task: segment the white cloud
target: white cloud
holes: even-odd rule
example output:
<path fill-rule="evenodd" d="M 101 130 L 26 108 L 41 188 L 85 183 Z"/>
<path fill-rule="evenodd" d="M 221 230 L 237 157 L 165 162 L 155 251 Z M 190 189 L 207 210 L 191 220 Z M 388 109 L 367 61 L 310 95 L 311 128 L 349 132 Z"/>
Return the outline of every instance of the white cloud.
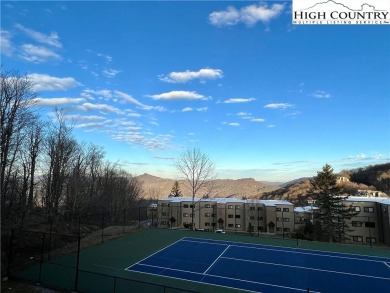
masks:
<path fill-rule="evenodd" d="M 197 108 L 196 111 L 201 112 L 206 112 L 208 109 L 208 107 L 203 107 L 201 108 Z"/>
<path fill-rule="evenodd" d="M 240 126 L 240 123 L 234 122 L 230 123 L 227 124 L 230 126 L 231 126 L 235 127 Z"/>
<path fill-rule="evenodd" d="M 63 45 L 59 42 L 59 38 L 57 34 L 58 33 L 53 32 L 48 35 L 41 33 L 31 29 L 25 27 L 19 24 L 16 24 L 15 27 L 22 31 L 24 33 L 32 39 L 39 43 L 53 47 L 57 48 L 61 48 L 62 46 Z"/>
<path fill-rule="evenodd" d="M 91 100 L 95 100 L 96 99 L 92 96 L 96 96 L 100 99 L 108 100 L 112 98 L 112 94 L 110 90 L 107 89 L 97 90 L 86 89 L 82 91 L 81 95 Z"/>
<path fill-rule="evenodd" d="M 240 21 L 241 17 L 240 11 L 239 11 L 234 7 L 230 6 L 225 10 L 224 11 L 212 12 L 209 16 L 209 20 L 211 24 L 218 26 L 228 26 L 237 24 Z"/>
<path fill-rule="evenodd" d="M 75 128 L 95 128 L 100 129 L 104 127 L 105 127 L 105 123 L 104 122 L 100 123 L 96 122 L 90 122 L 92 123 L 88 123 L 80 124 L 76 125 Z"/>
<path fill-rule="evenodd" d="M 111 78 L 115 77 L 117 74 L 121 72 L 121 71 L 113 69 L 106 69 L 108 70 L 103 70 L 102 74 L 106 77 Z"/>
<path fill-rule="evenodd" d="M 72 98 L 64 97 L 62 98 L 46 98 L 48 99 L 41 98 L 37 98 L 33 99 L 34 104 L 38 106 L 49 107 L 53 107 L 60 106 L 68 104 L 71 104 L 83 102 L 85 100 L 82 98 Z"/>
<path fill-rule="evenodd" d="M 264 106 L 264 108 L 275 109 L 280 109 L 293 108 L 294 106 L 294 105 L 287 103 L 270 103 L 272 104 L 268 104 Z"/>
<path fill-rule="evenodd" d="M 263 122 L 266 120 L 262 118 L 253 118 L 249 120 L 252 122 Z"/>
<path fill-rule="evenodd" d="M 80 106 L 80 110 L 91 111 L 95 110 L 99 111 L 113 113 L 120 115 L 124 113 L 119 109 L 115 107 L 109 105 L 103 104 L 99 104 L 85 103 Z"/>
<path fill-rule="evenodd" d="M 34 90 L 37 91 L 49 91 L 64 90 L 75 87 L 81 84 L 71 77 L 64 77 L 64 78 L 49 76 L 50 75 L 40 74 L 35 73 L 33 74 L 28 75 L 28 78 L 32 81 Z"/>
<path fill-rule="evenodd" d="M 209 80 L 209 79 L 213 80 L 215 79 L 222 78 L 223 74 L 222 70 L 218 69 L 204 68 L 206 69 L 201 69 L 197 72 L 193 71 L 175 72 L 172 72 L 165 76 L 166 75 L 160 75 L 159 78 L 160 80 L 171 83 L 185 83 L 191 80 L 198 79 L 202 81 Z"/>
<path fill-rule="evenodd" d="M 190 107 L 185 107 L 187 108 L 184 108 L 180 111 L 183 112 L 189 112 L 194 110 Z"/>
<path fill-rule="evenodd" d="M 239 112 L 238 114 L 237 112 L 237 116 L 238 116 L 244 119 L 247 119 L 252 117 L 252 114 L 251 113 L 243 112 Z"/>
<path fill-rule="evenodd" d="M 193 91 L 173 91 L 169 92 L 156 95 L 150 95 L 147 97 L 150 97 L 155 100 L 207 100 L 208 98 Z"/>
<path fill-rule="evenodd" d="M 30 62 L 36 63 L 40 63 L 47 62 L 53 60 L 60 60 L 62 59 L 60 55 L 59 55 L 54 51 L 45 47 L 41 47 L 30 44 L 25 44 L 20 47 L 22 51 L 20 55 L 21 58 Z"/>
<path fill-rule="evenodd" d="M 330 94 L 324 91 L 316 90 L 318 91 L 316 91 L 313 93 L 311 95 L 316 98 L 330 98 L 331 96 Z"/>
<path fill-rule="evenodd" d="M 1 47 L 0 48 L 1 54 L 3 54 L 7 56 L 11 56 L 14 51 L 11 40 L 11 33 L 5 30 L 1 30 L 0 37 L 0 43 Z"/>
<path fill-rule="evenodd" d="M 229 99 L 223 102 L 227 104 L 236 103 L 245 103 L 257 100 L 254 98 L 232 98 L 230 99 Z"/>
<path fill-rule="evenodd" d="M 230 6 L 225 10 L 221 11 L 213 12 L 209 15 L 209 20 L 211 24 L 219 27 L 226 26 L 230 26 L 235 25 L 241 22 L 248 26 L 252 26 L 259 22 L 267 23 L 274 18 L 278 17 L 284 9 L 284 4 L 273 4 L 271 7 L 264 3 L 245 6 L 239 10 L 234 7 Z"/>
<path fill-rule="evenodd" d="M 66 117 L 65 118 L 69 120 L 82 121 L 86 121 L 103 120 L 107 118 L 101 117 L 103 116 L 89 115 L 90 116 L 86 115 L 66 115 Z"/>
<path fill-rule="evenodd" d="M 131 96 L 131 95 L 124 93 L 120 91 L 115 90 L 114 92 L 115 96 L 116 97 L 120 99 L 125 103 L 128 103 L 133 104 L 144 110 L 151 110 L 164 111 L 166 110 L 162 107 L 155 107 L 146 105 L 140 102 L 136 99 Z"/>

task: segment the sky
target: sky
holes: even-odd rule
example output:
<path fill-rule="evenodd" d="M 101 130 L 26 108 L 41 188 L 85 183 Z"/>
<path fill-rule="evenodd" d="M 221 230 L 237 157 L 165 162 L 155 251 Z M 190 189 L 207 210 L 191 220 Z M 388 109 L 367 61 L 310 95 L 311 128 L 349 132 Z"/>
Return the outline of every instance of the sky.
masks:
<path fill-rule="evenodd" d="M 172 163 L 187 149 L 199 149 L 215 163 L 217 179 L 253 178 L 262 181 L 284 182 L 302 177 L 313 176 L 327 163 L 337 171 L 390 162 L 390 25 L 291 25 L 291 2 L 215 1 L 92 1 L 62 2 L 58 1 L 22 2 L 1 1 L 1 63 L 4 70 L 13 69 L 30 78 L 37 93 L 37 110 L 44 119 L 52 119 L 54 108 L 62 109 L 74 127 L 73 134 L 79 142 L 95 144 L 104 148 L 107 159 L 120 165 L 134 175 L 148 174 L 173 179 L 180 177 Z"/>

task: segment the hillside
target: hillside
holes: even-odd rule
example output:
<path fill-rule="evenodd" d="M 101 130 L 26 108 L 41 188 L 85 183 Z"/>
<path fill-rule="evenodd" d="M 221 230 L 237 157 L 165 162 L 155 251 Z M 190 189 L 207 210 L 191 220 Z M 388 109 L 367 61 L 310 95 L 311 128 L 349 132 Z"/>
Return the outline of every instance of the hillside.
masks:
<path fill-rule="evenodd" d="M 233 180 L 231 179 L 219 179 L 215 180 L 213 186 L 211 186 L 206 190 L 201 191 L 198 195 L 202 196 L 208 193 L 212 197 L 225 197 L 244 198 L 242 197 L 251 198 L 261 198 L 262 194 L 279 189 L 279 186 L 271 185 L 249 178 Z M 144 174 L 136 177 L 143 183 L 144 194 L 144 198 L 150 198 L 154 199 L 167 197 L 170 193 L 175 180 L 167 179 L 154 176 L 148 174 Z M 182 180 L 178 180 L 180 189 L 183 196 L 191 196 L 191 192 L 186 186 L 186 182 Z"/>
<path fill-rule="evenodd" d="M 215 180 L 214 185 L 208 189 L 200 192 L 199 196 L 208 194 L 212 197 L 256 198 L 261 199 L 286 199 L 296 203 L 303 203 L 304 199 L 310 187 L 310 178 L 301 178 L 279 185 L 274 185 L 248 178 L 234 180 L 230 179 L 221 179 Z M 344 170 L 337 175 L 346 177 L 351 181 L 339 183 L 344 192 L 350 194 L 355 194 L 359 190 L 374 190 L 381 191 L 390 196 L 390 163 L 386 163 L 352 170 Z M 167 197 L 169 195 L 175 180 L 161 178 L 147 174 L 144 174 L 137 177 L 143 184 L 144 194 L 144 198 L 150 198 L 154 199 Z M 186 186 L 185 181 L 178 180 L 180 189 L 183 196 L 191 196 L 191 192 Z"/>

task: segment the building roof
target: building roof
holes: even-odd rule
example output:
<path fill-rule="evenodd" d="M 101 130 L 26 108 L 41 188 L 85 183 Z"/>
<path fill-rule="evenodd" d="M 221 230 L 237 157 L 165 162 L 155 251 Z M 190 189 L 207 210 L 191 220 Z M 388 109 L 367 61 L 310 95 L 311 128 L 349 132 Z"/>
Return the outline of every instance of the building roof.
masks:
<path fill-rule="evenodd" d="M 294 208 L 294 212 L 301 213 L 311 213 L 312 211 L 319 210 L 319 208 L 314 206 L 305 206 L 301 207 L 296 207 Z"/>
<path fill-rule="evenodd" d="M 390 197 L 365 197 L 355 196 L 351 196 L 347 198 L 346 201 L 355 202 L 373 202 L 390 205 Z"/>
<path fill-rule="evenodd" d="M 242 200 L 244 199 L 228 198 L 194 198 L 195 203 L 196 202 L 213 202 L 222 204 L 233 203 L 254 204 L 263 204 L 267 206 L 286 205 L 290 205 L 292 206 L 293 204 L 285 200 L 264 200 L 250 199 Z M 192 198 L 190 197 L 167 197 L 169 198 L 160 199 L 164 201 L 177 202 L 192 202 Z"/>

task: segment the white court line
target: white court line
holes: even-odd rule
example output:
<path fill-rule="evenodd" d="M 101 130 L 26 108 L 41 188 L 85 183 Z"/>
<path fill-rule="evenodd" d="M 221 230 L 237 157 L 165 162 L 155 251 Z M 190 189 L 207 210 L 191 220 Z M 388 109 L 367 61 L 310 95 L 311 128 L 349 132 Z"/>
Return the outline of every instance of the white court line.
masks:
<path fill-rule="evenodd" d="M 216 245 L 225 246 L 230 244 L 222 243 L 217 243 L 202 241 L 186 240 L 188 239 L 182 238 L 184 239 L 180 239 L 184 242 L 189 242 L 196 243 L 207 244 Z"/>
<path fill-rule="evenodd" d="M 214 261 L 206 270 L 203 274 L 206 274 L 209 269 L 210 271 L 210 269 L 222 256 L 229 248 L 230 246 L 229 244 L 224 250 Z"/>
<path fill-rule="evenodd" d="M 169 276 L 158 274 L 148 272 L 144 272 L 135 270 L 128 270 L 136 273 L 147 274 L 152 276 L 169 278 L 172 279 L 190 282 L 198 284 L 196 286 L 197 286 L 200 284 L 204 284 L 211 285 L 219 287 L 237 290 L 254 293 L 262 293 L 259 291 L 255 291 L 239 288 L 222 285 L 211 283 L 204 282 L 191 280 L 187 279 L 180 278 L 171 276 Z M 198 274 L 200 273 L 189 272 L 194 274 Z M 140 264 L 138 265 L 142 265 L 146 266 L 148 265 Z M 195 286 L 194 288 L 195 291 Z"/>
<path fill-rule="evenodd" d="M 244 245 L 230 244 L 231 247 L 247 248 L 249 249 L 264 250 L 282 252 L 297 254 L 311 255 L 313 256 L 328 257 L 354 260 L 372 262 L 382 263 L 384 261 L 382 260 L 377 260 L 362 258 L 355 257 L 351 257 L 336 255 L 327 254 L 325 253 L 340 254 L 350 255 L 354 255 L 356 254 L 340 253 L 339 253 L 324 251 L 325 254 L 321 254 L 308 252 L 294 251 L 292 247 L 291 250 L 277 249 L 273 248 L 257 247 L 253 247 Z M 199 243 L 205 243 L 213 245 L 228 245 L 226 244 L 222 244 L 209 242 L 195 241 L 191 240 L 183 239 L 183 241 Z M 227 241 L 225 242 L 232 243 L 240 243 L 238 242 L 231 242 Z M 360 256 L 367 257 L 373 257 L 371 256 L 366 256 L 362 255 Z M 263 246 L 261 244 L 253 244 L 255 245 Z M 308 251 L 313 251 L 315 250 L 306 250 Z M 305 250 L 307 249 L 299 249 L 301 250 Z M 247 243 L 251 244 L 252 246 L 252 243 Z M 383 257 L 379 257 L 377 258 L 381 258 Z M 275 246 L 278 247 L 280 246 Z"/>
<path fill-rule="evenodd" d="M 291 287 L 277 285 L 266 283 L 252 281 L 246 280 L 237 279 L 229 277 L 227 277 L 216 275 L 208 274 L 208 276 L 218 277 L 220 278 L 232 280 L 238 281 L 246 283 L 252 283 L 257 284 L 274 287 L 286 289 L 291 290 L 302 291 L 307 292 L 307 289 L 302 289 Z M 318 291 L 314 291 L 310 290 L 311 293 L 322 293 Z M 239 289 L 241 289 L 240 287 Z"/>
<path fill-rule="evenodd" d="M 236 261 L 240 261 L 247 262 L 263 264 L 278 266 L 296 268 L 308 270 L 318 271 L 332 273 L 350 275 L 362 277 L 372 278 L 379 279 L 390 280 L 390 278 L 381 277 L 365 275 L 352 273 L 343 272 L 328 270 L 312 268 L 305 267 L 299 266 L 289 265 L 273 263 L 266 262 L 256 261 L 241 259 L 226 257 L 222 257 L 220 258 L 228 259 Z"/>
<path fill-rule="evenodd" d="M 334 257 L 345 258 L 349 258 L 343 255 L 350 255 L 356 257 L 348 257 L 352 259 L 375 262 L 383 262 L 383 260 L 390 260 L 390 258 L 382 256 L 376 256 L 360 254 L 344 252 L 339 252 L 324 250 L 319 250 L 304 248 L 288 247 L 275 245 L 271 245 L 255 243 L 249 243 L 232 241 L 220 240 L 214 240 L 210 239 L 211 242 L 202 241 L 186 240 L 189 239 L 197 239 L 199 238 L 188 237 L 184 237 L 182 241 L 187 241 L 220 245 L 224 244 L 212 243 L 213 242 L 220 242 L 225 243 L 225 245 L 247 248 L 259 249 L 280 251 L 284 252 L 299 253 L 313 255 Z M 311 253 L 304 251 L 313 251 L 318 253 Z M 375 259 L 368 259 L 370 258 L 377 258 Z M 260 246 L 258 247 L 252 247 L 254 246 Z M 319 251 L 324 253 L 319 253 Z M 266 248 L 271 247 L 273 248 Z M 198 239 L 201 240 L 201 238 Z M 340 255 L 342 256 L 336 256 Z"/>
<path fill-rule="evenodd" d="M 127 270 L 129 269 L 133 266 L 137 264 L 141 264 L 139 263 L 142 262 L 147 259 L 164 250 L 171 246 L 172 246 L 179 242 L 183 240 L 183 238 L 180 239 L 173 243 L 161 249 L 146 257 L 137 262 L 130 266 L 124 269 Z"/>
<path fill-rule="evenodd" d="M 208 276 L 237 281 L 245 283 L 249 283 L 262 285 L 280 288 L 291 290 L 307 292 L 307 289 L 302 289 L 291 287 L 276 285 L 272 284 L 253 281 L 239 279 L 210 274 L 204 275 L 204 273 L 200 273 L 189 271 L 169 268 L 152 265 L 143 264 L 139 264 L 140 266 L 144 266 L 157 268 L 165 270 L 177 271 L 182 272 L 199 275 Z M 197 283 L 201 283 L 225 287 L 225 286 L 220 285 L 209 282 L 204 282 L 196 281 L 185 279 L 163 275 L 153 273 L 145 272 L 141 272 L 136 270 L 132 270 L 132 271 L 140 273 L 144 273 L 159 276 L 177 279 L 195 282 Z M 239 287 L 228 287 L 231 288 L 252 292 L 259 292 L 257 291 L 252 291 L 243 289 Z M 315 291 L 311 291 L 310 292 L 315 293 L 319 293 L 321 292 Z"/>

